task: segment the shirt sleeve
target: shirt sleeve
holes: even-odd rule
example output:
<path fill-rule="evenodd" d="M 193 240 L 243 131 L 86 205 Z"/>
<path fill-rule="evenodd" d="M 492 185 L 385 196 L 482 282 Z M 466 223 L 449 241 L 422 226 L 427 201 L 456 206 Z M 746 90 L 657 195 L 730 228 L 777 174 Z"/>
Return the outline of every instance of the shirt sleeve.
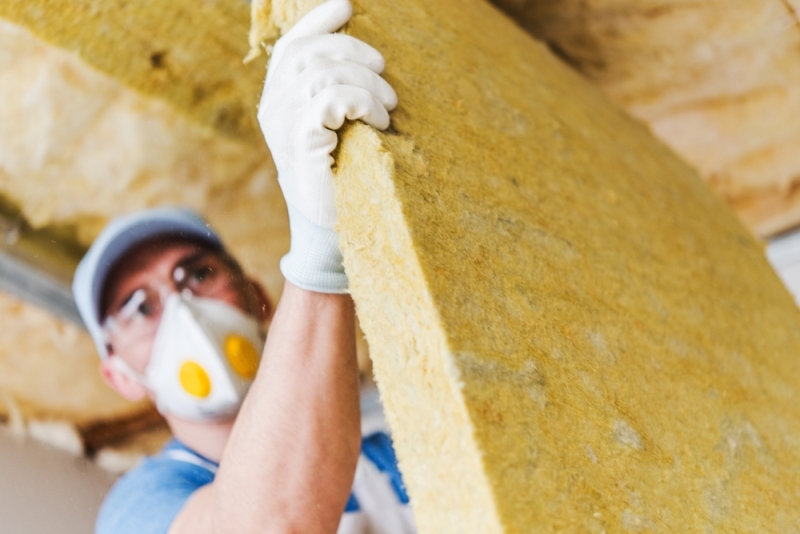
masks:
<path fill-rule="evenodd" d="M 362 439 L 362 454 L 368 458 L 381 472 L 387 475 L 397 498 L 403 504 L 408 504 L 409 500 L 399 467 L 391 438 L 385 433 L 381 432 L 377 432 Z"/>
<path fill-rule="evenodd" d="M 146 460 L 136 468 L 121 478 L 114 486 L 101 507 L 96 524 L 96 534 L 166 534 L 175 517 L 195 491 L 213 480 L 213 474 L 204 468 L 185 462 L 177 461 L 161 457 L 154 457 Z"/>

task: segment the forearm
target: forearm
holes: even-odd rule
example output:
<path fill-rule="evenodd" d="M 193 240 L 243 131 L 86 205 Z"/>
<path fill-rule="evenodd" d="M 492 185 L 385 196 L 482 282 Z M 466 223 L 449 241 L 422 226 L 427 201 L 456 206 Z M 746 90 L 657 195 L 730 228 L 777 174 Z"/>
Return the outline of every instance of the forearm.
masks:
<path fill-rule="evenodd" d="M 209 532 L 334 533 L 349 495 L 360 447 L 360 426 L 357 365 L 355 354 L 353 303 L 349 296 L 316 293 L 299 289 L 288 282 L 270 330 L 261 367 L 235 424 L 214 483 L 197 501 Z"/>

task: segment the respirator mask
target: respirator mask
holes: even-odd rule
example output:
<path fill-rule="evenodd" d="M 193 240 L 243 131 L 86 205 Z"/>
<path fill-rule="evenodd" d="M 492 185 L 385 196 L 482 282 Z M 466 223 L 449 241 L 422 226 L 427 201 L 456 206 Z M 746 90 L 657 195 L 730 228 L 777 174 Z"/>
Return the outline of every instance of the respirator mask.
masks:
<path fill-rule="evenodd" d="M 219 300 L 178 293 L 172 293 L 164 299 L 161 319 L 156 332 L 150 360 L 144 374 L 137 373 L 120 357 L 112 357 L 111 364 L 135 379 L 154 392 L 159 412 L 188 420 L 201 422 L 228 419 L 237 413 L 255 376 L 265 343 L 265 334 L 257 321 L 237 308 Z"/>

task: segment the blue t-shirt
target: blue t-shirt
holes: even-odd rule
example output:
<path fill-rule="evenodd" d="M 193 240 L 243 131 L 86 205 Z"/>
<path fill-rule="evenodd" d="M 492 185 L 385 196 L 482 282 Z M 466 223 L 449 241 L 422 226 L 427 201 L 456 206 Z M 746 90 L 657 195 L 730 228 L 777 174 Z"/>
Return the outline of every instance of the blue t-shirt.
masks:
<path fill-rule="evenodd" d="M 213 481 L 218 465 L 196 453 L 174 439 L 167 443 L 158 455 L 146 458 L 135 468 L 122 477 L 114 486 L 101 507 L 96 526 L 96 534 L 166 534 L 173 521 L 194 491 Z M 367 461 L 379 471 L 391 487 L 399 507 L 406 508 L 409 501 L 403 483 L 390 437 L 385 432 L 375 432 L 362 439 L 361 461 Z M 345 514 L 358 514 L 362 508 L 354 492 L 347 503 Z"/>

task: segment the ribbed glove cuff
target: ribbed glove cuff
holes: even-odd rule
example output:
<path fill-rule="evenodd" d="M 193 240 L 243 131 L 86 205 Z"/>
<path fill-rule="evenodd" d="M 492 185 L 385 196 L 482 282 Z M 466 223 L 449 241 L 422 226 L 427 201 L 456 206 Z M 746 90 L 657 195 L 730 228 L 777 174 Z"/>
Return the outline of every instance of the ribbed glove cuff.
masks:
<path fill-rule="evenodd" d="M 281 259 L 280 268 L 285 278 L 298 287 L 315 292 L 343 294 L 347 292 L 348 282 L 344 269 L 342 254 L 339 247 L 338 235 L 334 230 L 320 227 L 312 223 L 292 206 L 288 206 L 291 237 L 290 251 Z"/>

